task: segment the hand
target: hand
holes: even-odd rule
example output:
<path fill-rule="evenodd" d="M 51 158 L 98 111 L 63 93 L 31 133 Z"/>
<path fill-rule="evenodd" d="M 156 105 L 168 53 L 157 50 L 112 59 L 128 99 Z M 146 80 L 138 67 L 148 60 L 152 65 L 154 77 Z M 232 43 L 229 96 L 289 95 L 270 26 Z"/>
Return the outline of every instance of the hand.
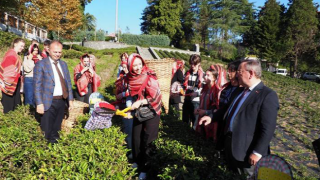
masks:
<path fill-rule="evenodd" d="M 73 106 L 73 101 L 69 101 L 69 111 L 73 109 L 74 105 Z"/>
<path fill-rule="evenodd" d="M 131 107 L 132 110 L 138 109 L 142 104 L 142 101 L 141 100 L 137 100 L 139 101 L 134 102 Z"/>
<path fill-rule="evenodd" d="M 42 56 L 38 55 L 38 59 L 41 60 L 43 59 Z"/>
<path fill-rule="evenodd" d="M 210 116 L 204 116 L 200 119 L 199 124 L 200 125 L 202 124 L 206 125 L 210 124 L 212 120 Z"/>
<path fill-rule="evenodd" d="M 42 114 L 44 114 L 44 105 L 42 104 L 38 104 L 40 105 L 37 105 L 36 109 L 37 113 Z"/>
<path fill-rule="evenodd" d="M 93 75 L 94 71 L 91 66 L 89 67 L 88 68 L 89 72 Z"/>
<path fill-rule="evenodd" d="M 123 98 L 122 93 L 118 93 L 120 94 L 116 95 L 116 99 L 119 100 L 121 100 Z"/>
<path fill-rule="evenodd" d="M 256 164 L 261 158 L 261 157 L 253 153 L 249 156 L 249 160 L 248 160 L 250 165 L 256 165 Z"/>
<path fill-rule="evenodd" d="M 83 73 L 86 72 L 88 69 L 88 67 L 85 67 L 81 72 L 81 74 L 85 74 Z"/>

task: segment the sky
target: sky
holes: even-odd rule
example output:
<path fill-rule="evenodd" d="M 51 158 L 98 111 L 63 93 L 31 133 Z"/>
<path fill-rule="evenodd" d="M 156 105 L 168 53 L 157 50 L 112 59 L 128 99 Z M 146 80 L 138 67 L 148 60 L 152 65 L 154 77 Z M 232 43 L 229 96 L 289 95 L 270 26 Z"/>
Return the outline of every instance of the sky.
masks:
<path fill-rule="evenodd" d="M 128 32 L 132 34 L 141 34 L 140 26 L 141 22 L 142 13 L 147 5 L 147 0 L 118 0 L 118 29 L 119 27 L 124 34 Z M 109 34 L 115 32 L 115 18 L 116 0 L 92 0 L 92 2 L 85 7 L 85 11 L 95 16 L 96 18 L 97 29 L 101 29 L 108 32 Z M 255 7 L 263 6 L 266 0 L 249 0 L 249 2 L 253 2 Z M 288 0 L 277 0 L 282 4 L 287 5 Z M 313 2 L 320 1 L 320 0 L 313 0 Z"/>

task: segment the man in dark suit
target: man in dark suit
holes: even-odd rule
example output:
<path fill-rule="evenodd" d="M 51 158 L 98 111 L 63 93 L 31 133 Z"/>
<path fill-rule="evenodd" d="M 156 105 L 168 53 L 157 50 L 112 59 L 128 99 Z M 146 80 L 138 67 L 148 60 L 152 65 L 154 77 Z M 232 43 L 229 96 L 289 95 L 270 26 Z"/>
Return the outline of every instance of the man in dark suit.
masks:
<path fill-rule="evenodd" d="M 59 134 L 58 133 L 61 129 L 61 125 L 67 101 L 69 105 L 69 111 L 73 106 L 73 98 L 71 81 L 70 76 L 67 65 L 64 61 L 60 60 L 62 53 L 63 46 L 59 41 L 55 41 L 55 40 L 50 43 L 49 48 L 49 57 L 46 58 L 36 63 L 34 70 L 34 91 L 36 106 L 36 110 L 41 116 L 41 128 L 45 134 L 45 138 L 51 143 L 56 143 L 59 138 Z"/>
<path fill-rule="evenodd" d="M 224 114 L 224 128 L 223 130 L 225 139 L 224 144 L 226 155 L 227 164 L 230 169 L 236 171 L 245 172 L 251 175 L 253 172 L 254 165 L 264 156 L 270 153 L 269 145 L 275 130 L 276 124 L 277 114 L 279 107 L 278 98 L 276 92 L 265 86 L 261 81 L 261 73 L 262 73 L 260 61 L 254 60 L 244 60 L 239 67 L 237 73 L 239 84 L 243 86 L 244 90 L 238 93 L 233 100 Z M 204 123 L 207 124 L 211 123 L 211 118 L 207 116 L 200 120 L 200 124 Z"/>

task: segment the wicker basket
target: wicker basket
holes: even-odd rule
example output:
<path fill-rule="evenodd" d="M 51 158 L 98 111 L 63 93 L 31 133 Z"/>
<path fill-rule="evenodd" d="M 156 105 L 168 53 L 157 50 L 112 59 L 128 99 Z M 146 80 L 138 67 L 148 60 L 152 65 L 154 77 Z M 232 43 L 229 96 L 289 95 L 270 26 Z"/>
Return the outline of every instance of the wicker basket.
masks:
<path fill-rule="evenodd" d="M 160 87 L 160 89 L 162 96 L 162 102 L 165 109 L 165 112 L 168 113 L 169 111 L 169 105 L 170 91 L 172 72 L 172 64 L 174 63 L 174 59 L 170 58 L 164 58 L 166 59 L 154 60 L 145 60 L 147 67 L 154 71 L 156 73 Z"/>
<path fill-rule="evenodd" d="M 74 106 L 72 110 L 70 111 L 69 112 L 67 108 L 65 111 L 65 115 L 61 125 L 61 129 L 67 133 L 69 133 L 73 127 L 77 124 L 77 120 L 78 116 L 89 112 L 89 105 L 86 103 L 79 101 L 75 100 L 73 103 Z"/>

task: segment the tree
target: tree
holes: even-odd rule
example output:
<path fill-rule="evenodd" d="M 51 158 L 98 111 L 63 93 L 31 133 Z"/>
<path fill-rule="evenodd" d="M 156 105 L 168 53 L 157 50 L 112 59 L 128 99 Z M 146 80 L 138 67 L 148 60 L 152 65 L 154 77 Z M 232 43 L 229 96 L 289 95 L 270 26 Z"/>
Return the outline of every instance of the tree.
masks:
<path fill-rule="evenodd" d="M 127 25 L 125 31 L 126 34 L 130 34 L 130 29 Z"/>
<path fill-rule="evenodd" d="M 199 6 L 199 11 L 196 28 L 201 38 L 201 43 L 203 44 L 203 48 L 206 49 L 206 44 L 209 40 L 209 29 L 211 17 L 211 7 L 208 1 L 206 0 L 202 0 L 202 1 Z"/>
<path fill-rule="evenodd" d="M 79 0 L 82 8 L 83 8 L 83 12 L 85 10 L 85 6 L 90 3 L 91 3 L 92 0 Z"/>
<path fill-rule="evenodd" d="M 258 50 L 258 56 L 261 58 L 266 59 L 270 62 L 279 62 L 282 56 L 280 54 L 281 50 L 280 39 L 280 25 L 281 21 L 280 17 L 281 13 L 281 9 L 280 5 L 275 1 L 277 0 L 268 0 L 265 4 L 265 5 L 261 10 L 259 15 L 259 19 L 257 23 L 257 28 L 256 32 L 257 36 L 255 40 L 255 46 Z"/>
<path fill-rule="evenodd" d="M 27 9 L 26 6 L 26 4 L 30 2 L 32 0 L 1 0 L 0 3 L 0 12 L 7 12 L 13 15 L 17 15 L 18 16 L 23 17 L 24 14 Z"/>
<path fill-rule="evenodd" d="M 141 24 L 141 31 L 146 34 L 163 34 L 168 35 L 171 40 L 175 39 L 174 40 L 173 44 L 177 43 L 178 39 L 181 39 L 183 35 L 182 27 L 180 19 L 180 15 L 182 10 L 182 8 L 180 0 L 148 0 L 148 7 L 146 7 L 143 13 L 142 19 L 143 21 Z"/>
<path fill-rule="evenodd" d="M 298 67 L 299 62 L 308 61 L 303 58 L 304 54 L 311 51 L 316 51 L 317 43 L 315 37 L 319 30 L 317 26 L 318 26 L 317 11 L 316 7 L 313 5 L 312 0 L 294 0 L 288 10 L 286 14 L 286 31 L 285 42 L 290 48 L 287 55 L 290 59 L 294 61 L 294 68 L 292 76 L 293 76 L 297 73 Z"/>
<path fill-rule="evenodd" d="M 87 14 L 84 14 L 83 19 L 82 30 L 87 31 L 95 31 L 96 29 L 96 20 L 95 16 L 89 13 L 85 13 Z"/>
<path fill-rule="evenodd" d="M 184 33 L 184 34 L 178 45 L 178 47 L 185 46 L 191 43 L 195 35 L 194 27 L 195 17 L 195 12 L 196 6 L 192 4 L 194 4 L 193 0 L 183 0 L 181 1 L 182 11 L 180 17 L 181 24 L 182 28 L 182 30 Z"/>
<path fill-rule="evenodd" d="M 209 27 L 211 30 L 209 38 L 212 40 L 212 44 L 215 44 L 217 50 L 217 56 L 222 59 L 226 59 L 230 58 L 234 56 L 236 51 L 234 44 L 236 44 L 241 40 L 241 36 L 245 33 L 250 29 L 250 22 L 247 21 L 253 20 L 252 15 L 253 17 L 252 3 L 250 3 L 246 0 L 218 0 L 216 1 L 211 1 L 212 7 L 212 18 L 210 22 L 211 24 Z"/>
<path fill-rule="evenodd" d="M 25 16 L 26 20 L 40 27 L 44 27 L 50 31 L 54 31 L 58 32 L 58 37 L 63 36 L 68 39 L 72 39 L 73 31 L 78 29 L 82 24 L 83 15 L 81 9 L 79 0 L 65 0 L 61 1 L 53 0 L 32 0 L 28 5 L 28 10 Z"/>

